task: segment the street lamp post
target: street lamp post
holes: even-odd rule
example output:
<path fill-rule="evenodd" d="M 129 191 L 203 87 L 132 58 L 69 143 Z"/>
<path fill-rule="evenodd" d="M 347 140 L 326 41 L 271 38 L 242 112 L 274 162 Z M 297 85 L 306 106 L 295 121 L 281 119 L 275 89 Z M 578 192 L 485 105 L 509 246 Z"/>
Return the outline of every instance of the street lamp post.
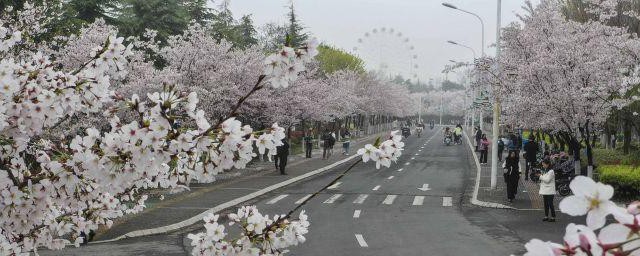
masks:
<path fill-rule="evenodd" d="M 493 111 L 493 116 L 492 133 L 493 137 L 492 146 L 492 151 L 491 158 L 492 162 L 491 171 L 491 189 L 495 189 L 497 185 L 498 161 L 498 140 L 500 135 L 499 133 L 500 111 L 501 111 L 500 100 L 499 96 L 497 92 L 499 84 L 499 82 L 494 89 L 494 99 L 495 99 Z M 501 0 L 497 0 L 497 19 L 496 42 L 496 59 L 499 57 L 500 53 L 501 27 Z"/>
<path fill-rule="evenodd" d="M 470 14 L 474 16 L 479 20 L 481 24 L 482 34 L 482 40 L 481 44 L 482 48 L 481 47 L 482 57 L 486 56 L 484 51 L 485 47 L 484 28 L 484 22 L 480 16 L 472 12 L 467 11 L 459 8 L 449 3 L 442 3 L 443 6 L 457 10 L 458 10 L 465 13 Z"/>

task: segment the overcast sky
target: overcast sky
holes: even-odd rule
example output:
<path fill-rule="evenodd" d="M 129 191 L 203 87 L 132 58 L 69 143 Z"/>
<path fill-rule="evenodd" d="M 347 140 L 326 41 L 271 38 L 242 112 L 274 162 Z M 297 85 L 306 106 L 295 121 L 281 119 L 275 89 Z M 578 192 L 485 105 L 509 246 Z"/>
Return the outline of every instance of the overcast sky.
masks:
<path fill-rule="evenodd" d="M 388 68 L 407 70 L 411 65 L 411 50 L 397 45 L 413 46 L 417 61 L 418 68 L 415 72 L 422 81 L 428 78 L 443 78 L 442 69 L 451 59 L 459 61 L 472 61 L 472 52 L 462 47 L 446 44 L 447 39 L 472 46 L 479 56 L 481 52 L 481 28 L 477 17 L 442 6 L 441 0 L 295 0 L 296 11 L 307 30 L 322 42 L 330 44 L 351 52 L 355 46 L 371 67 L 378 67 L 381 60 L 394 67 Z M 259 26 L 268 22 L 284 23 L 286 19 L 287 7 L 290 0 L 230 0 L 230 7 L 235 16 L 252 14 L 255 24 Z M 495 48 L 489 46 L 496 41 L 496 22 L 497 0 L 445 0 L 455 6 L 478 14 L 485 21 L 485 51 L 487 55 L 495 55 Z M 516 13 L 523 13 L 521 7 L 525 0 L 502 0 L 502 26 L 517 20 Z M 383 27 L 387 30 L 393 27 L 395 36 L 399 32 L 403 33 L 400 39 L 378 33 L 374 35 L 371 31 L 377 27 L 379 32 Z M 363 37 L 367 31 L 371 32 L 369 37 Z M 358 38 L 363 38 L 364 43 L 359 43 Z M 408 38 L 410 42 L 404 42 L 403 38 Z M 533 0 L 534 5 L 540 0 Z"/>

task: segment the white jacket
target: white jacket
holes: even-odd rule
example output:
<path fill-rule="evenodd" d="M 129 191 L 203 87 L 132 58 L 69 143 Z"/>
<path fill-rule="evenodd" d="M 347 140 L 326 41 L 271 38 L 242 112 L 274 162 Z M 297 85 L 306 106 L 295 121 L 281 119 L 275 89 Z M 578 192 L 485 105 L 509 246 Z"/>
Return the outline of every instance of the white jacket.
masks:
<path fill-rule="evenodd" d="M 555 175 L 553 170 L 549 170 L 544 174 L 540 176 L 540 185 L 539 194 L 542 195 L 554 195 L 556 194 L 555 181 Z"/>

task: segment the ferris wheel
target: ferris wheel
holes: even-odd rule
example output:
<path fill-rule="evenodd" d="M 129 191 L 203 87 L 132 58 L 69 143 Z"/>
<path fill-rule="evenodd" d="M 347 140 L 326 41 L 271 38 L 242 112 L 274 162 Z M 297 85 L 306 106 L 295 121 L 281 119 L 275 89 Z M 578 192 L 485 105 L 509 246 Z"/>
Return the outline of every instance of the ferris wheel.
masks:
<path fill-rule="evenodd" d="M 416 80 L 418 79 L 417 71 L 419 67 L 417 63 L 418 61 L 418 56 L 415 52 L 415 48 L 408 37 L 404 36 L 403 33 L 392 28 L 381 27 L 372 29 L 364 33 L 357 41 L 357 46 L 353 48 L 355 54 L 364 60 L 366 68 L 392 78 L 397 76 L 401 76 L 405 79 Z"/>

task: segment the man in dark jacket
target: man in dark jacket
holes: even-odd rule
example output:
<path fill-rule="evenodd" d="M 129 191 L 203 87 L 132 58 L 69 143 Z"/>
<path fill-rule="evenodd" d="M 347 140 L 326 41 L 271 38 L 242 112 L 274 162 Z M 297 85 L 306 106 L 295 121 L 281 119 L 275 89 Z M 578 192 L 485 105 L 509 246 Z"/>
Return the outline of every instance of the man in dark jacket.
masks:
<path fill-rule="evenodd" d="M 285 168 L 286 166 L 289 153 L 289 145 L 285 138 L 282 141 L 282 145 L 276 147 L 277 153 L 275 161 L 276 167 L 276 168 L 280 170 L 280 174 L 285 175 L 286 175 Z"/>
<path fill-rule="evenodd" d="M 310 131 L 303 139 L 304 140 L 305 148 L 305 154 L 306 158 L 312 158 L 313 138 Z"/>
<path fill-rule="evenodd" d="M 325 130 L 325 131 L 323 134 L 321 139 L 323 140 L 323 159 L 328 159 L 331 153 L 331 142 L 333 138 L 332 137 L 328 130 Z"/>
<path fill-rule="evenodd" d="M 530 136 L 529 139 L 524 148 L 525 152 L 526 167 L 525 168 L 525 180 L 528 180 L 529 176 L 529 172 L 532 168 L 536 161 L 536 157 L 539 150 L 537 143 L 535 143 L 535 140 L 533 136 Z"/>

